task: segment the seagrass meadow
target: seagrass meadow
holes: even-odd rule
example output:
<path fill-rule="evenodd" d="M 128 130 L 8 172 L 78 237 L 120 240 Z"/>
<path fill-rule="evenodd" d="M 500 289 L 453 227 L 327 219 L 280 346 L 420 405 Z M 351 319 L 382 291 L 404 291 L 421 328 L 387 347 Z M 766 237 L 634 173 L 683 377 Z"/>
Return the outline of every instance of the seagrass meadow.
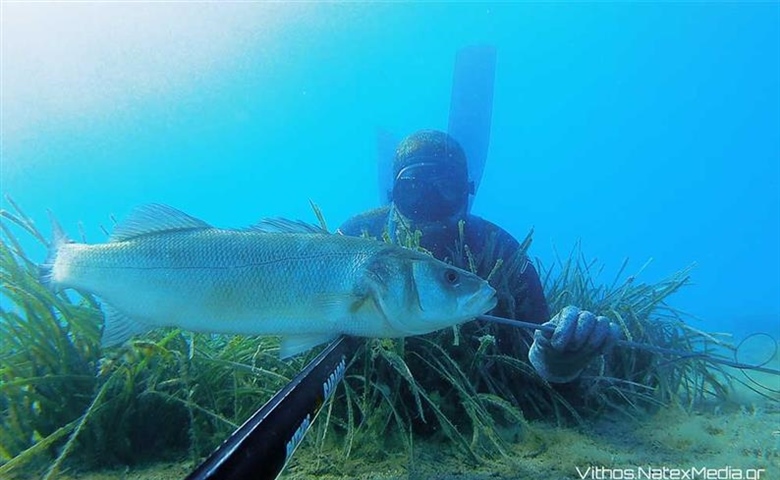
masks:
<path fill-rule="evenodd" d="M 675 463 L 695 461 L 780 472 L 780 413 L 777 377 L 756 378 L 709 363 L 701 355 L 679 358 L 620 347 L 590 366 L 575 384 L 555 387 L 540 379 L 523 355 L 512 356 L 496 345 L 501 337 L 525 353 L 532 339 L 528 331 L 476 321 L 420 337 L 366 340 L 348 366 L 345 379 L 320 415 L 284 475 L 293 478 L 575 478 L 577 468 Z M 0 277 L 3 298 L 0 325 L 0 478 L 181 478 L 312 359 L 317 351 L 280 362 L 278 338 L 197 334 L 170 329 L 158 331 L 104 351 L 99 344 L 102 316 L 98 301 L 86 293 L 49 291 L 38 282 L 38 259 L 29 258 L 22 246 L 32 239 L 46 246 L 46 237 L 9 198 L 13 210 L 1 212 Z M 598 283 L 602 265 L 587 259 L 578 248 L 540 271 L 553 313 L 569 303 L 615 319 L 629 340 L 690 352 L 723 354 L 737 351 L 727 335 L 706 333 L 692 327 L 693 321 L 672 306 L 670 296 L 689 283 L 691 268 L 684 269 L 655 284 L 642 283 L 641 274 L 627 275 L 627 261 L 611 283 Z M 512 289 L 504 279 L 515 263 L 499 264 L 488 253 L 476 259 L 463 244 L 464 267 L 490 280 L 497 289 Z M 523 243 L 522 255 L 531 243 L 530 233 Z"/>

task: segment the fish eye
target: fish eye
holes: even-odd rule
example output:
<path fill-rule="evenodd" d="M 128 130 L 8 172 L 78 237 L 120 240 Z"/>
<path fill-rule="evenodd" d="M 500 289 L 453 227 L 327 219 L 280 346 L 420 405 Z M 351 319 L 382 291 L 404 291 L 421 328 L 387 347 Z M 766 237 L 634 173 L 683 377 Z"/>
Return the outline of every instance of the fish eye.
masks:
<path fill-rule="evenodd" d="M 451 285 L 456 286 L 460 283 L 460 276 L 458 272 L 453 269 L 449 268 L 444 271 L 444 278 L 447 284 Z"/>

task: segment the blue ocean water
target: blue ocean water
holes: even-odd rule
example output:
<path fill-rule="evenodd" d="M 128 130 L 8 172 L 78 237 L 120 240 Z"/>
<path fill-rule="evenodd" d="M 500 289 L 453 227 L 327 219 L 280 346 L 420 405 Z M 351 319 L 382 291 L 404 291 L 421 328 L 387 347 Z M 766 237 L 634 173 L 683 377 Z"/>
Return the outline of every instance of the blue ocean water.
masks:
<path fill-rule="evenodd" d="M 495 44 L 498 53 L 491 148 L 473 212 L 498 223 L 519 238 L 535 227 L 532 254 L 546 264 L 581 240 L 583 252 L 607 265 L 602 280 L 608 282 L 625 257 L 631 258 L 630 274 L 652 259 L 640 278 L 652 282 L 694 262 L 693 285 L 674 296 L 673 304 L 703 319 L 695 326 L 708 330 L 780 332 L 780 5 L 771 2 L 658 4 L 577 3 L 275 4 L 254 3 L 10 4 L 2 5 L 2 192 L 11 196 L 48 232 L 46 210 L 50 208 L 74 237 L 81 222 L 90 241 L 104 241 L 99 225 L 110 225 L 109 214 L 120 218 L 140 203 L 165 202 L 218 226 L 245 226 L 267 215 L 314 220 L 308 200 L 318 203 L 331 226 L 378 204 L 375 129 L 383 126 L 400 137 L 422 128 L 446 129 L 454 59 L 458 48 L 475 44 Z"/>

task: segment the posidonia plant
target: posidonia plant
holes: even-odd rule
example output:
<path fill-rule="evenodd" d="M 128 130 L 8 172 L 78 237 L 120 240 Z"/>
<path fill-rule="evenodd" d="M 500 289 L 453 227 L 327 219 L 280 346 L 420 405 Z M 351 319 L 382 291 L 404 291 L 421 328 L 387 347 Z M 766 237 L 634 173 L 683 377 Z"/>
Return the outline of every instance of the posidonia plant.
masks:
<path fill-rule="evenodd" d="M 195 461 L 210 451 L 298 372 L 317 352 L 280 362 L 277 338 L 197 334 L 164 328 L 104 352 L 99 345 L 102 316 L 98 301 L 87 293 L 53 293 L 38 282 L 38 267 L 21 246 L 32 239 L 46 247 L 47 239 L 10 198 L 11 211 L 1 211 L 0 274 L 2 297 L 0 316 L 0 477 L 15 477 L 35 472 L 52 479 L 64 469 L 134 464 L 141 461 L 188 458 Z M 548 384 L 536 374 L 525 357 L 532 338 L 528 331 L 482 322 L 473 322 L 419 337 L 365 340 L 348 366 L 346 377 L 308 436 L 319 452 L 334 450 L 339 457 L 371 456 L 387 448 L 411 449 L 416 437 L 446 440 L 474 463 L 507 452 L 504 426 L 523 426 L 528 418 L 548 417 L 559 423 L 577 422 L 606 410 L 635 416 L 660 405 L 681 404 L 689 407 L 704 399 L 727 394 L 729 375 L 696 357 L 678 361 L 638 350 L 616 349 L 601 362 L 595 362 L 574 385 L 563 387 Z M 571 304 L 614 318 L 628 339 L 691 352 L 730 347 L 726 341 L 693 329 L 685 323 L 683 314 L 668 304 L 669 296 L 688 283 L 690 269 L 685 269 L 655 284 L 645 284 L 621 271 L 611 286 L 598 285 L 596 267 L 575 248 L 568 257 L 541 271 L 551 312 Z M 515 259 L 504 264 L 496 259 L 496 245 L 488 245 L 478 257 L 461 242 L 459 266 L 488 279 L 500 291 L 511 291 L 511 273 L 532 242 L 529 233 Z M 509 338 L 518 354 L 496 348 L 497 337 Z M 413 235 L 405 247 L 419 248 L 419 235 Z M 314 207 L 324 228 L 323 215 Z"/>

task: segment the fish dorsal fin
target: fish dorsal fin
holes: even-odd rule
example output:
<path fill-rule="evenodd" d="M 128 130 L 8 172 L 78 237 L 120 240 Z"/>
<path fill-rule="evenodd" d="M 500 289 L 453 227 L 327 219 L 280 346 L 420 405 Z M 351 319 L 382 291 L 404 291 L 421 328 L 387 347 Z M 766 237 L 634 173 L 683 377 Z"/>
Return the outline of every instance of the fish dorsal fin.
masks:
<path fill-rule="evenodd" d="M 268 233 L 299 233 L 322 234 L 330 234 L 328 231 L 318 226 L 299 220 L 291 220 L 283 218 L 267 218 L 262 220 L 248 228 L 251 230 Z"/>
<path fill-rule="evenodd" d="M 138 236 L 170 231 L 212 228 L 209 224 L 167 205 L 159 204 L 147 204 L 135 208 L 124 221 L 117 224 L 109 240 L 115 242 L 124 241 Z"/>

